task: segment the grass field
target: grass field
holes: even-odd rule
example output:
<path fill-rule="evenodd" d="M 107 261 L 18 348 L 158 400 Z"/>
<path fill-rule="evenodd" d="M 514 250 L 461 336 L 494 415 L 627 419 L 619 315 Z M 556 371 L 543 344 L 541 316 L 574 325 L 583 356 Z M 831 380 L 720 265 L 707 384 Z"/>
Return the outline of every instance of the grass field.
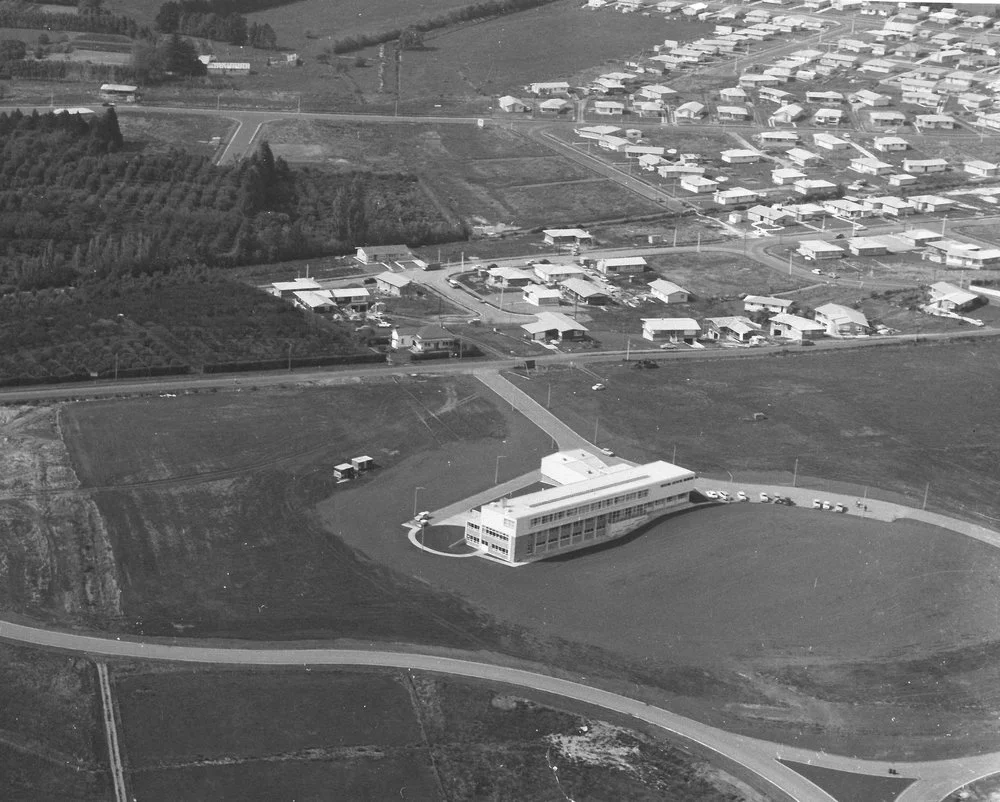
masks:
<path fill-rule="evenodd" d="M 579 224 L 594 220 L 657 212 L 659 207 L 607 180 L 592 178 L 594 174 L 513 130 L 490 126 L 482 129 L 469 125 L 386 124 L 377 126 L 295 121 L 269 124 L 264 131 L 275 153 L 293 161 L 317 162 L 343 169 L 375 168 L 385 170 L 405 169 L 416 173 L 432 187 L 438 196 L 468 219 L 530 227 L 545 224 Z"/>
<path fill-rule="evenodd" d="M 147 672 L 132 666 L 118 682 L 123 730 L 134 787 L 142 800 L 271 800 L 275 798 L 377 800 L 392 798 L 438 800 L 480 799 L 557 800 L 560 784 L 577 800 L 627 799 L 642 802 L 682 797 L 691 802 L 722 802 L 746 799 L 739 782 L 683 751 L 609 724 L 495 691 L 491 686 L 406 672 L 314 670 L 248 672 L 220 670 Z M 558 782 L 550 764 L 558 767 Z"/>
<path fill-rule="evenodd" d="M 146 114 L 138 109 L 129 108 L 118 111 L 119 124 L 128 147 L 139 147 L 145 152 L 159 152 L 178 147 L 181 142 L 185 151 L 214 156 L 220 145 L 211 143 L 212 137 L 221 137 L 222 142 L 226 141 L 236 125 L 234 121 L 210 115 L 159 114 Z"/>
<path fill-rule="evenodd" d="M 0 751 L 0 798 L 11 800 L 73 799 L 87 802 L 107 799 L 109 790 L 104 773 L 103 738 L 98 713 L 93 667 L 85 659 L 4 644 L 0 648 L 0 731 L 3 735 Z"/>

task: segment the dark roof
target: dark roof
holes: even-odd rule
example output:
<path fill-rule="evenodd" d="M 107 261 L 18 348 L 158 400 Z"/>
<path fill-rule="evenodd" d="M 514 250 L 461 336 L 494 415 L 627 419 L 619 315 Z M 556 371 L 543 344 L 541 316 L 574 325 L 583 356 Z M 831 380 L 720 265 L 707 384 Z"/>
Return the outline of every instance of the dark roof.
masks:
<path fill-rule="evenodd" d="M 416 336 L 422 339 L 445 339 L 454 338 L 454 335 L 437 325 L 428 325 L 419 328 L 416 332 Z"/>

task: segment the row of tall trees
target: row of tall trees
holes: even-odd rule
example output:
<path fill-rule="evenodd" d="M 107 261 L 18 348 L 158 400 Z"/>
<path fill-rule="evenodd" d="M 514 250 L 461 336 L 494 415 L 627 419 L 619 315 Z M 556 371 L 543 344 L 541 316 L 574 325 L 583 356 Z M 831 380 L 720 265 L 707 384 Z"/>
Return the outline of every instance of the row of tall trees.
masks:
<path fill-rule="evenodd" d="M 277 49 L 277 37 L 269 24 L 249 24 L 245 16 L 238 12 L 238 4 L 213 0 L 169 0 L 159 7 L 154 24 L 158 31 L 169 34 L 176 33 L 227 42 L 234 45 L 249 45 L 265 49 Z"/>
<path fill-rule="evenodd" d="M 120 152 L 122 141 L 114 108 L 88 122 L 78 115 L 0 114 L 0 275 L 0 282 L 22 288 L 62 285 L 81 274 L 102 275 L 169 270 L 179 265 L 199 263 L 219 267 L 348 252 L 359 245 L 402 241 L 415 245 L 465 238 L 468 231 L 444 218 L 412 175 L 367 172 L 341 173 L 318 168 L 293 170 L 263 142 L 254 155 L 232 166 L 214 166 L 208 158 L 178 150 L 165 153 Z"/>
<path fill-rule="evenodd" d="M 37 7 L 19 4 L 5 4 L 0 7 L 0 28 L 36 29 L 54 31 L 68 31 L 94 33 L 104 33 L 124 35 L 131 38 L 150 37 L 153 33 L 148 27 L 140 26 L 133 18 L 104 12 L 83 14 L 57 13 L 53 14 L 38 10 Z"/>
<path fill-rule="evenodd" d="M 376 32 L 362 33 L 336 40 L 332 47 L 334 53 L 345 53 L 386 42 L 399 40 L 407 47 L 406 39 L 413 40 L 414 35 L 450 26 L 458 23 L 501 16 L 545 5 L 556 0 L 481 0 L 483 1 L 461 7 L 415 22 L 404 28 L 394 28 Z"/>

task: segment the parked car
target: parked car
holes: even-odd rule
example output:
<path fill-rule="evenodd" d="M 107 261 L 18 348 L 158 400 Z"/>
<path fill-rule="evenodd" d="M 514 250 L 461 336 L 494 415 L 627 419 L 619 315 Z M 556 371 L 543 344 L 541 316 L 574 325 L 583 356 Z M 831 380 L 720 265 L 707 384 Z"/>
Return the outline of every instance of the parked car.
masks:
<path fill-rule="evenodd" d="M 812 503 L 812 508 L 815 509 L 822 509 L 823 504 L 821 500 L 817 499 L 814 499 Z"/>
<path fill-rule="evenodd" d="M 597 383 L 592 386 L 592 390 L 597 391 L 601 391 L 606 389 L 606 386 L 602 383 Z"/>
<path fill-rule="evenodd" d="M 720 491 L 716 491 L 718 496 L 720 500 L 727 502 L 733 501 L 729 493 L 723 490 L 718 490 Z"/>
<path fill-rule="evenodd" d="M 843 503 L 839 503 L 835 505 L 835 511 L 839 513 L 846 513 L 847 509 L 846 505 L 842 504 Z"/>
<path fill-rule="evenodd" d="M 745 491 L 737 491 L 736 497 L 739 502 L 748 502 L 749 498 Z"/>
<path fill-rule="evenodd" d="M 716 491 L 708 490 L 703 491 L 703 495 L 707 498 L 714 500 L 718 500 L 718 495 Z"/>
<path fill-rule="evenodd" d="M 601 453 L 607 456 L 615 456 L 615 452 L 611 449 L 605 447 L 600 449 Z"/>
<path fill-rule="evenodd" d="M 774 503 L 778 505 L 790 506 L 794 506 L 794 503 L 791 498 L 782 496 L 775 496 Z"/>
<path fill-rule="evenodd" d="M 823 502 L 822 500 L 822 509 L 828 511 L 833 509 L 833 505 L 828 501 L 824 500 Z"/>
<path fill-rule="evenodd" d="M 759 495 L 760 502 L 767 503 L 771 501 L 770 495 L 762 491 Z"/>

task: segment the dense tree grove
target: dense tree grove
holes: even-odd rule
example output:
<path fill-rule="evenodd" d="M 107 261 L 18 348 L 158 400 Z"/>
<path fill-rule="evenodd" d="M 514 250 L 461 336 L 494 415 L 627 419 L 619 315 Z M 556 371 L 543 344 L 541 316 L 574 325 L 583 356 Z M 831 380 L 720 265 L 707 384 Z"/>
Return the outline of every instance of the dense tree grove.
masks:
<path fill-rule="evenodd" d="M 278 46 L 276 36 L 270 25 L 253 23 L 249 26 L 246 17 L 239 13 L 238 3 L 222 2 L 218 0 L 169 0 L 160 6 L 154 24 L 157 30 L 164 33 L 176 33 L 227 42 L 236 45 L 249 45 L 266 49 L 274 49 Z"/>
<path fill-rule="evenodd" d="M 82 277 L 149 273 L 197 263 L 221 267 L 348 252 L 359 245 L 402 241 L 414 246 L 465 238 L 466 229 L 445 220 L 413 175 L 365 172 L 338 173 L 317 169 L 291 170 L 283 160 L 275 159 L 266 141 L 253 156 L 232 166 L 215 167 L 208 158 L 176 150 L 158 155 L 124 151 L 114 108 L 88 122 L 78 115 L 0 114 L 0 284 L 21 289 L 62 286 Z"/>
<path fill-rule="evenodd" d="M 283 367 L 290 353 L 294 362 L 309 363 L 343 358 L 365 350 L 354 336 L 353 327 L 316 319 L 281 300 L 197 265 L 163 274 L 85 278 L 72 288 L 10 293 L 0 297 L 0 384 L 80 379 L 92 376 L 119 377 L 210 369 L 250 360 L 262 362 L 279 360 Z"/>
<path fill-rule="evenodd" d="M 148 28 L 141 26 L 133 19 L 125 16 L 111 14 L 101 10 L 94 13 L 64 14 L 52 14 L 37 10 L 35 7 L 17 4 L 0 5 L 0 28 L 23 28 L 94 33 L 105 33 L 125 35 L 131 38 L 140 38 L 152 36 Z"/>
<path fill-rule="evenodd" d="M 344 53 L 391 41 L 402 40 L 405 46 L 408 39 L 412 48 L 415 36 L 425 32 L 464 22 L 506 15 L 548 4 L 556 0 L 485 0 L 454 9 L 413 23 L 406 28 L 397 28 L 376 32 L 364 33 L 338 39 L 333 43 L 333 53 Z M 418 46 L 422 46 L 422 37 Z"/>
<path fill-rule="evenodd" d="M 137 42 L 133 47 L 131 65 L 137 81 L 144 84 L 161 82 L 169 77 L 187 77 L 205 75 L 208 68 L 198 59 L 197 52 L 191 42 L 175 33 L 156 42 L 146 40 Z"/>

